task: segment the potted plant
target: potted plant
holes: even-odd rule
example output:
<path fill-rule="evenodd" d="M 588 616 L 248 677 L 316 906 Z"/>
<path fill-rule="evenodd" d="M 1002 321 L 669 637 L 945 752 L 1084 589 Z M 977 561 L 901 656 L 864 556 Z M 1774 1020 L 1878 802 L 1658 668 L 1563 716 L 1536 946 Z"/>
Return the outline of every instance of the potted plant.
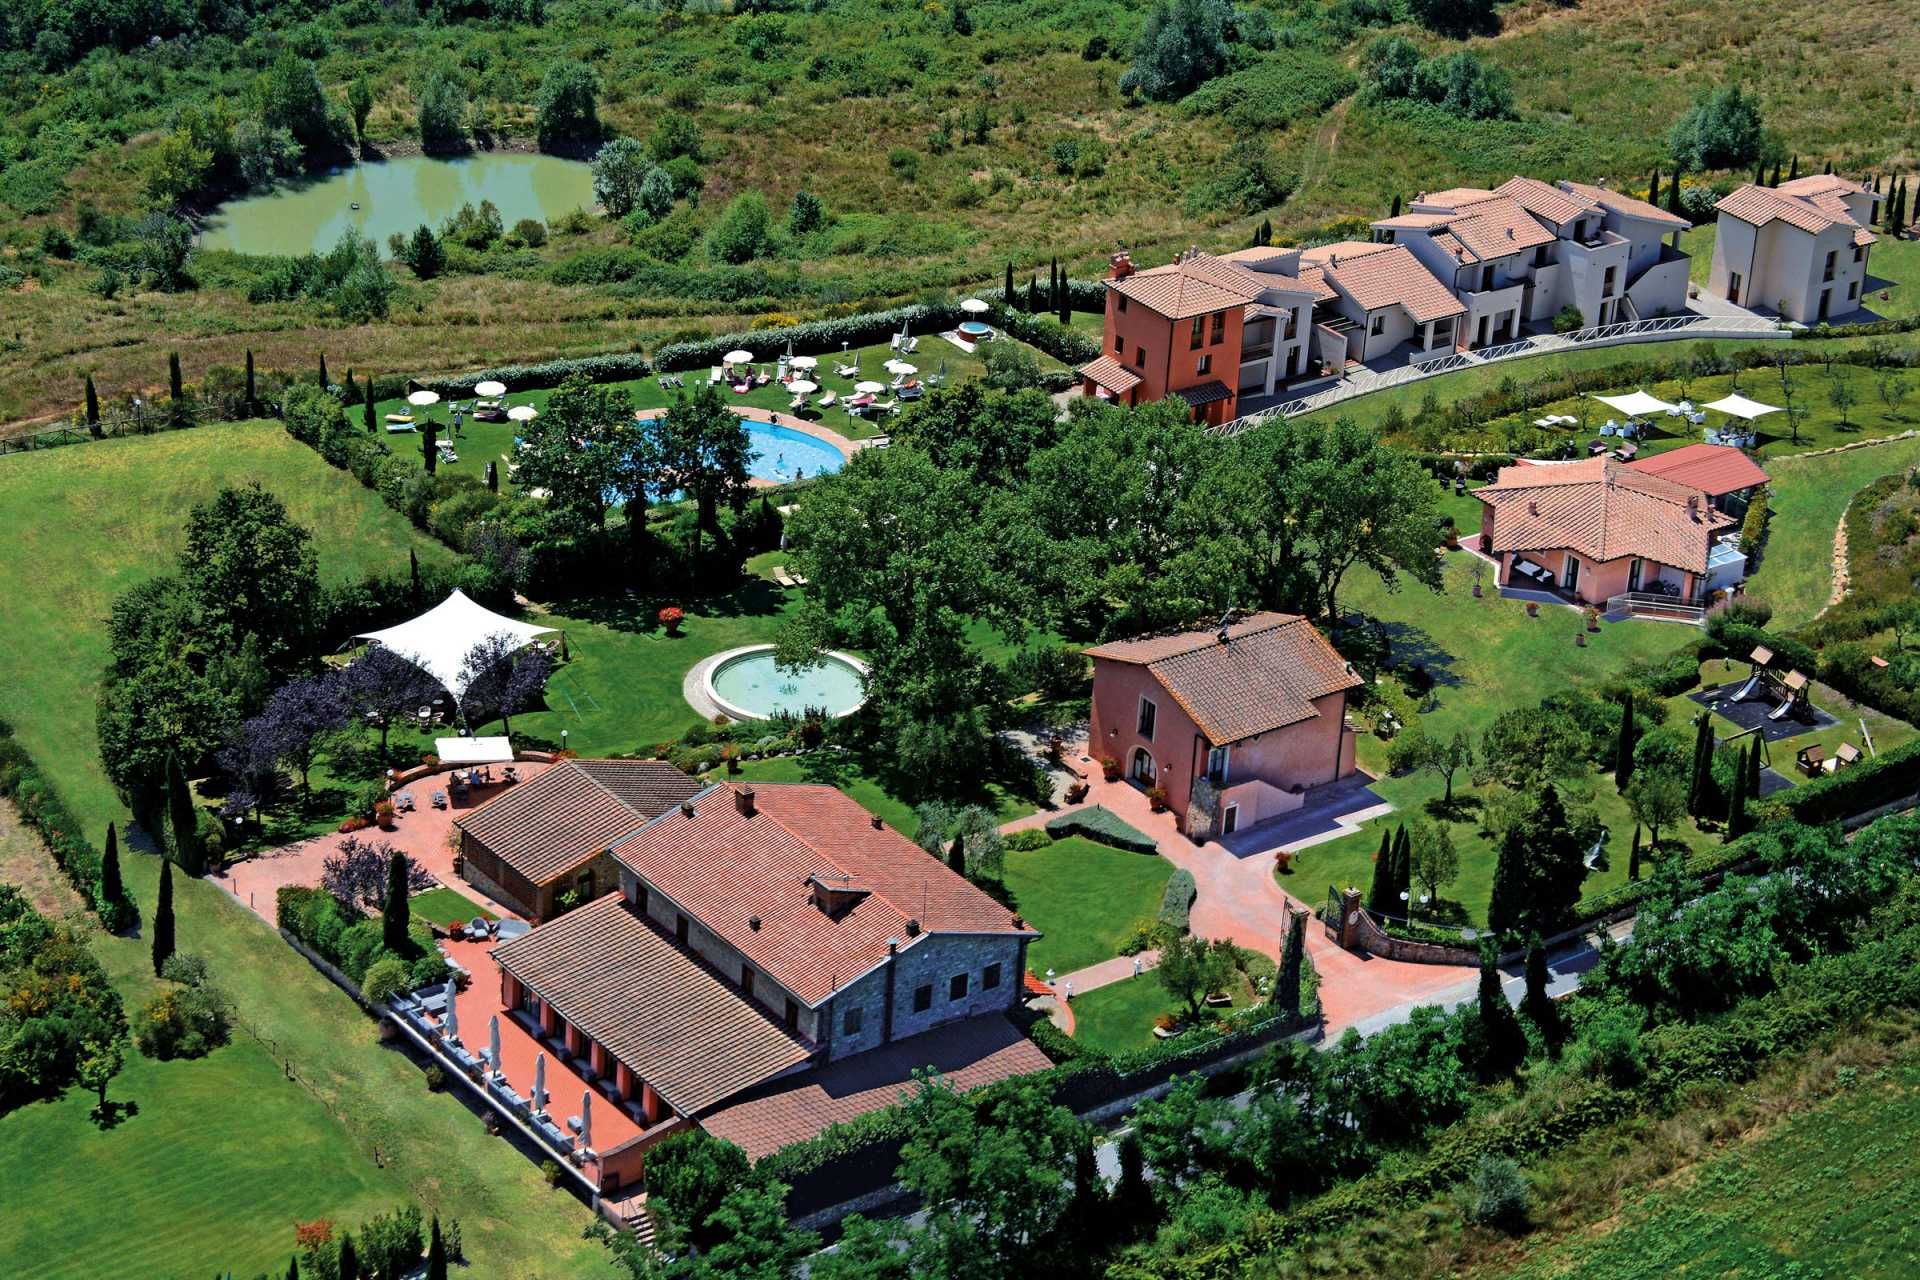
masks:
<path fill-rule="evenodd" d="M 1281 874 L 1292 874 L 1293 850 L 1276 850 L 1275 857 L 1276 870 Z"/>
<path fill-rule="evenodd" d="M 1525 604 L 1526 613 L 1528 617 L 1537 617 L 1539 612 L 1539 606 L 1538 602 L 1529 600 Z"/>
<path fill-rule="evenodd" d="M 1156 785 L 1148 790 L 1147 794 L 1152 811 L 1157 813 L 1166 811 L 1168 807 L 1168 795 L 1164 788 Z"/>
<path fill-rule="evenodd" d="M 1084 801 L 1090 790 L 1089 784 L 1084 781 L 1076 781 L 1068 786 L 1065 794 L 1066 804 L 1078 804 Z"/>
<path fill-rule="evenodd" d="M 726 767 L 726 772 L 730 775 L 736 775 L 741 771 L 740 750 L 737 745 L 728 744 L 722 748 L 721 757 Z"/>
<path fill-rule="evenodd" d="M 684 611 L 676 606 L 665 606 L 658 611 L 657 618 L 669 637 L 678 637 L 681 633 L 681 626 L 684 620 Z"/>
<path fill-rule="evenodd" d="M 430 771 L 438 769 L 440 764 L 439 756 L 432 752 L 424 752 L 421 757 L 421 765 Z"/>
<path fill-rule="evenodd" d="M 388 799 L 383 799 L 374 806 L 374 820 L 383 830 L 393 830 L 395 823 L 395 807 L 394 802 Z"/>
<path fill-rule="evenodd" d="M 1156 1038 L 1165 1039 L 1173 1037 L 1179 1033 L 1178 1021 L 1172 1013 L 1162 1013 L 1155 1018 L 1154 1025 L 1154 1034 Z"/>
<path fill-rule="evenodd" d="M 1596 633 L 1601 629 L 1600 625 L 1601 617 L 1600 612 L 1597 608 L 1590 606 L 1585 610 L 1586 631 Z"/>
<path fill-rule="evenodd" d="M 1109 757 L 1101 757 L 1100 764 L 1103 777 L 1106 782 L 1118 782 L 1121 776 L 1121 766 L 1119 760 Z"/>

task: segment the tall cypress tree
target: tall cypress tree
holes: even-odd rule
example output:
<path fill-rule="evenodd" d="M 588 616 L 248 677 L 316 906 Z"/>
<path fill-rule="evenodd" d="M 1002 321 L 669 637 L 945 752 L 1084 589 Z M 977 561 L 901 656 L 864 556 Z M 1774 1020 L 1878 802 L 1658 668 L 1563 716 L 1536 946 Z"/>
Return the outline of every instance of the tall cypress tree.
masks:
<path fill-rule="evenodd" d="M 1369 888 L 1368 907 L 1378 913 L 1387 910 L 1388 891 L 1393 877 L 1394 846 L 1391 831 L 1383 826 L 1380 845 L 1374 857 L 1373 873 Z"/>
<path fill-rule="evenodd" d="M 1667 191 L 1667 211 L 1678 217 L 1684 216 L 1681 200 L 1682 193 L 1681 171 L 1677 166 L 1669 180 Z"/>
<path fill-rule="evenodd" d="M 1280 966 L 1276 974 L 1271 1003 L 1286 1016 L 1297 1019 L 1301 1016 L 1304 940 L 1309 912 L 1288 908 L 1288 930 L 1283 947 Z"/>
<path fill-rule="evenodd" d="M 1544 948 L 1539 935 L 1535 934 L 1530 939 L 1526 950 L 1525 971 L 1526 990 L 1520 1009 L 1538 1028 L 1550 1044 L 1557 1041 L 1559 1032 L 1558 1013 L 1547 990 L 1549 974 Z"/>
<path fill-rule="evenodd" d="M 1029 314 L 1038 315 L 1043 311 L 1042 302 L 1037 274 L 1030 277 L 1027 293 L 1027 310 Z"/>
<path fill-rule="evenodd" d="M 196 876 L 202 873 L 203 867 L 197 832 L 196 814 L 190 790 L 177 756 L 171 752 L 167 758 L 166 791 L 168 829 L 174 861 L 178 862 L 184 872 Z"/>
<path fill-rule="evenodd" d="M 1497 966 L 1497 948 L 1490 938 L 1482 942 L 1477 1003 L 1479 1019 L 1482 1030 L 1485 1056 L 1480 1066 L 1484 1077 L 1490 1079 L 1509 1073 L 1519 1065 L 1525 1055 L 1525 1036 L 1503 989 L 1501 976 Z"/>
<path fill-rule="evenodd" d="M 1757 160 L 1753 178 L 1752 181 L 1754 185 L 1764 185 L 1765 163 L 1764 158 Z"/>
<path fill-rule="evenodd" d="M 385 947 L 396 955 L 406 955 L 409 947 L 410 908 L 408 894 L 407 857 L 402 851 L 394 849 L 389 858 L 387 894 L 382 908 L 382 934 Z"/>
<path fill-rule="evenodd" d="M 128 926 L 131 905 L 126 894 L 119 861 L 116 824 L 110 822 L 106 835 L 100 874 L 100 895 L 109 917 L 107 923 L 110 931 L 119 932 Z"/>
<path fill-rule="evenodd" d="M 1397 906 L 1404 915 L 1410 917 L 1412 901 L 1410 892 L 1411 882 L 1410 856 L 1411 846 L 1410 837 L 1404 824 L 1396 830 L 1393 862 L 1392 905 Z"/>
<path fill-rule="evenodd" d="M 437 424 L 429 421 L 424 424 L 422 443 L 423 466 L 428 475 L 435 475 L 437 467 Z"/>
<path fill-rule="evenodd" d="M 1397 192 L 1392 198 L 1389 216 L 1391 218 L 1396 218 L 1400 215 L 1402 208 L 1402 198 Z"/>
<path fill-rule="evenodd" d="M 1004 291 L 1004 299 L 1005 305 L 1012 309 L 1017 307 L 1017 296 L 1015 290 L 1013 266 L 1009 260 L 1005 268 Z"/>
<path fill-rule="evenodd" d="M 331 385 L 324 351 L 320 351 L 318 359 L 318 375 L 320 388 L 324 389 Z"/>
<path fill-rule="evenodd" d="M 448 1280 L 448 1263 L 445 1242 L 437 1216 L 432 1217 L 425 1275 L 425 1280 Z"/>
<path fill-rule="evenodd" d="M 1697 818 L 1705 816 L 1711 800 L 1713 791 L 1711 771 L 1714 737 L 1709 717 L 1704 711 L 1696 718 L 1696 738 L 1689 784 L 1687 807 L 1689 814 Z"/>
<path fill-rule="evenodd" d="M 370 374 L 366 386 L 363 415 L 365 429 L 370 434 L 376 432 L 376 418 L 374 380 Z"/>
<path fill-rule="evenodd" d="M 1658 206 L 1661 187 L 1660 172 L 1657 164 L 1652 171 L 1647 198 L 1647 203 Z"/>
<path fill-rule="evenodd" d="M 1782 181 L 1782 176 L 1781 167 L 1776 158 L 1773 168 L 1770 181 L 1767 185 L 1778 188 Z"/>
<path fill-rule="evenodd" d="M 167 960 L 175 951 L 175 925 L 173 907 L 172 862 L 163 860 L 151 942 L 151 953 L 154 975 L 159 976 Z"/>
<path fill-rule="evenodd" d="M 1633 833 L 1630 851 L 1628 872 L 1630 881 L 1637 881 L 1640 877 L 1641 839 L 1641 827 L 1636 823 Z"/>
<path fill-rule="evenodd" d="M 1829 159 L 1825 165 L 1824 174 L 1830 176 L 1834 173 L 1833 163 Z"/>
<path fill-rule="evenodd" d="M 409 580 L 410 602 L 415 609 L 419 608 L 423 602 L 423 588 L 416 549 L 409 548 Z"/>
<path fill-rule="evenodd" d="M 254 355 L 250 348 L 245 351 L 245 412 L 250 415 L 255 413 L 258 402 Z"/>
<path fill-rule="evenodd" d="M 1730 790 L 1724 839 L 1732 842 L 1747 831 L 1747 770 L 1745 753 L 1741 752 L 1736 762 Z"/>
<path fill-rule="evenodd" d="M 176 428 L 185 425 L 187 418 L 182 369 L 178 352 L 169 353 L 169 389 L 170 393 L 169 416 L 171 424 Z"/>
<path fill-rule="evenodd" d="M 498 493 L 498 478 L 497 463 L 489 459 L 484 474 L 484 481 L 487 488 L 490 492 Z"/>
<path fill-rule="evenodd" d="M 1797 153 L 1791 159 L 1789 171 L 1786 178 L 1787 181 L 1792 181 L 1798 178 L 1798 164 Z"/>
<path fill-rule="evenodd" d="M 299 1270 L 298 1259 L 297 1255 L 290 1258 L 289 1268 L 286 1274 L 286 1280 L 299 1280 Z"/>
<path fill-rule="evenodd" d="M 1632 694 L 1623 695 L 1622 715 L 1615 750 L 1615 765 L 1614 769 L 1617 791 L 1624 792 L 1630 782 L 1633 770 L 1633 756 L 1635 743 L 1634 706 Z"/>
<path fill-rule="evenodd" d="M 1756 735 L 1748 760 L 1747 794 L 1749 801 L 1756 802 L 1761 798 L 1763 764 L 1761 754 L 1762 740 Z"/>
<path fill-rule="evenodd" d="M 1063 326 L 1071 326 L 1071 290 L 1066 270 L 1061 271 L 1057 307 L 1057 320 Z"/>
<path fill-rule="evenodd" d="M 350 1234 L 343 1234 L 338 1253 L 337 1280 L 361 1280 L 361 1273 L 356 1251 Z"/>
<path fill-rule="evenodd" d="M 93 375 L 89 372 L 85 377 L 85 414 L 88 427 L 97 436 L 100 418 L 98 399 Z"/>
<path fill-rule="evenodd" d="M 963 877 L 966 875 L 966 857 L 963 834 L 957 833 L 947 854 L 947 863 L 950 870 Z"/>

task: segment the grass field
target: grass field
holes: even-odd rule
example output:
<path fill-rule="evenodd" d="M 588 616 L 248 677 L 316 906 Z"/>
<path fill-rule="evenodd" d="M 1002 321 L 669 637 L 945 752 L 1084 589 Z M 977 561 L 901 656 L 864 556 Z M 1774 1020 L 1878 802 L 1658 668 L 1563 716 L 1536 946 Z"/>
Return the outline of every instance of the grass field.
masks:
<path fill-rule="evenodd" d="M 456 920 L 469 921 L 476 917 L 492 921 L 496 915 L 465 895 L 445 886 L 437 886 L 409 898 L 409 911 L 412 918 L 443 924 Z"/>
<path fill-rule="evenodd" d="M 1153 1043 L 1152 1032 L 1155 1018 L 1172 1007 L 1175 1001 L 1152 974 L 1148 973 L 1077 995 L 1072 1002 L 1076 1025 L 1074 1039 L 1090 1048 L 1117 1054 L 1139 1049 Z"/>
<path fill-rule="evenodd" d="M 1029 948 L 1028 969 L 1043 974 L 1051 968 L 1062 974 L 1115 957 L 1138 924 L 1155 919 L 1173 865 L 1158 855 L 1122 850 L 1079 837 L 1069 837 L 1035 852 L 1008 851 L 1004 879 L 1017 908 L 1044 936 Z"/>
<path fill-rule="evenodd" d="M 204 955 L 234 1001 L 242 1028 L 233 1044 L 202 1061 L 161 1065 L 133 1057 L 111 1096 L 138 1105 L 139 1113 L 105 1134 L 93 1128 L 77 1094 L 0 1120 L 0 1185 L 11 1188 L 0 1256 L 26 1259 L 27 1275 L 92 1274 L 98 1251 L 65 1252 L 76 1238 L 60 1224 L 83 1202 L 97 1212 L 102 1240 L 140 1274 L 242 1274 L 284 1269 L 294 1219 L 333 1218 L 348 1224 L 407 1195 L 466 1224 L 467 1248 L 488 1274 L 591 1275 L 600 1252 L 578 1238 L 587 1211 L 549 1191 L 530 1162 L 482 1132 L 477 1119 L 452 1097 L 427 1092 L 415 1065 L 376 1043 L 373 1027 L 355 1005 L 212 883 L 175 880 L 179 949 Z M 0 460 L 0 506 L 12 552 L 0 567 L 11 633 L 0 659 L 0 715 L 10 721 L 97 839 L 108 820 L 125 820 L 93 747 L 93 694 L 106 653 L 103 623 L 112 594 L 167 567 L 178 549 L 187 508 L 222 484 L 257 479 L 285 499 L 294 518 L 314 530 L 323 572 L 331 580 L 403 563 L 410 545 L 430 564 L 446 556 L 357 484 L 270 424 L 241 424 L 108 442 Z M 99 937 L 94 948 L 133 1009 L 153 983 L 145 940 Z M 154 857 L 123 853 L 127 884 L 150 920 L 159 871 Z"/>

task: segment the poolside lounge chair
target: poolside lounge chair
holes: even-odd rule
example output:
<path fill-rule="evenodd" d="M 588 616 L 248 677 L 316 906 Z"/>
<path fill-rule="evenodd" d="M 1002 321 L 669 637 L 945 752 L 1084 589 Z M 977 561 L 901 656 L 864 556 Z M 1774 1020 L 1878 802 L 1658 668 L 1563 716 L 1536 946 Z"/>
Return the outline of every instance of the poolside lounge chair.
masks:
<path fill-rule="evenodd" d="M 720 384 L 723 380 L 723 369 L 719 366 L 713 366 L 710 371 L 709 381 L 710 385 L 715 384 Z"/>
<path fill-rule="evenodd" d="M 898 406 L 898 400 L 891 399 L 884 402 L 875 402 L 870 407 L 872 411 L 876 413 L 885 412 L 893 412 Z"/>
<path fill-rule="evenodd" d="M 837 392 L 828 389 L 821 397 L 817 403 L 818 407 L 823 408 L 832 407 L 837 401 Z"/>
<path fill-rule="evenodd" d="M 844 378 L 851 378 L 857 375 L 859 371 L 857 365 L 840 363 L 835 363 L 834 370 L 837 376 Z"/>
<path fill-rule="evenodd" d="M 434 809 L 444 809 L 448 807 L 448 799 L 446 791 L 437 789 L 431 793 L 431 804 Z"/>
<path fill-rule="evenodd" d="M 805 407 L 808 399 L 806 395 L 795 395 L 791 400 L 789 404 L 789 410 L 795 412 Z"/>

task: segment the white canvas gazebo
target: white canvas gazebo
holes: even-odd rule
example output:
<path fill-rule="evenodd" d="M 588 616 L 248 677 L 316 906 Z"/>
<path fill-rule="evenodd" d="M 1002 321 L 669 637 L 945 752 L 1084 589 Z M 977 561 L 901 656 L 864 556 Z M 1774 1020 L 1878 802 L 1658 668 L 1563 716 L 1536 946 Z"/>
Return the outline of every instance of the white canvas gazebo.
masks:
<path fill-rule="evenodd" d="M 441 604 L 411 620 L 379 631 L 359 634 L 355 638 L 378 644 L 415 664 L 444 687 L 458 703 L 466 690 L 465 659 L 476 645 L 494 636 L 506 636 L 516 650 L 558 629 L 522 622 L 486 609 L 455 588 Z"/>
<path fill-rule="evenodd" d="M 1706 404 L 1702 408 L 1727 414 L 1745 421 L 1753 421 L 1768 414 L 1781 411 L 1780 407 L 1766 404 L 1734 393 L 1720 400 Z"/>
<path fill-rule="evenodd" d="M 1596 400 L 1629 417 L 1648 417 L 1661 414 L 1677 409 L 1677 406 L 1664 401 L 1643 391 L 1637 390 L 1629 394 L 1616 396 L 1594 395 Z"/>

